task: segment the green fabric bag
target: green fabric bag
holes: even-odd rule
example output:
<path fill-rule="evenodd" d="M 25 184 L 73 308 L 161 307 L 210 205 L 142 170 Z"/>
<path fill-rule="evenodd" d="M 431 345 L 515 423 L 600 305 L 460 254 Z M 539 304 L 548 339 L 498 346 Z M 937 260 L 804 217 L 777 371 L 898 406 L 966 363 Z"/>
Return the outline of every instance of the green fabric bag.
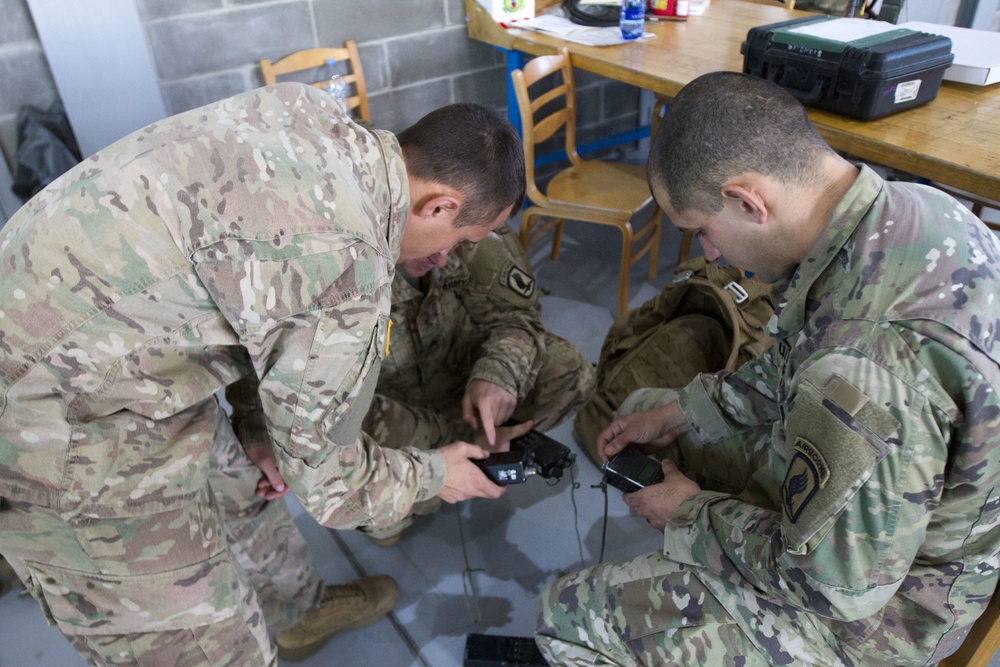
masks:
<path fill-rule="evenodd" d="M 613 324 L 604 341 L 597 368 L 597 388 L 592 398 L 576 415 L 574 425 L 576 438 L 595 462 L 601 462 L 596 450 L 597 435 L 611 422 L 618 407 L 631 392 L 639 388 L 656 387 L 679 388 L 685 386 L 699 373 L 734 370 L 748 360 L 758 356 L 774 342 L 764 332 L 773 311 L 768 286 L 732 267 L 723 267 L 699 257 L 679 265 L 672 282 L 657 296 L 627 313 Z"/>

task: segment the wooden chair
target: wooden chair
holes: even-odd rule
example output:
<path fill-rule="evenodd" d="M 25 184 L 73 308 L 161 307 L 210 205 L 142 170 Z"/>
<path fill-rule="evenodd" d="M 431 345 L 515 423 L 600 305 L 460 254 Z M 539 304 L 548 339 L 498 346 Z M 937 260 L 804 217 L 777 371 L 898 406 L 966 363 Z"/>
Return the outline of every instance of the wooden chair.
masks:
<path fill-rule="evenodd" d="M 346 62 L 346 73 L 342 75 L 340 80 L 348 86 L 353 85 L 353 95 L 343 99 L 349 111 L 357 113 L 358 117 L 366 123 L 371 124 L 365 81 L 355 41 L 347 40 L 342 48 L 316 48 L 299 51 L 273 62 L 269 60 L 261 60 L 259 64 L 264 84 L 269 85 L 276 83 L 279 76 L 314 70 L 321 72 L 328 61 Z M 329 81 L 325 79 L 317 81 L 307 81 L 313 86 L 324 88 Z"/>
<path fill-rule="evenodd" d="M 669 101 L 665 98 L 657 95 L 655 101 L 652 113 L 651 126 L 651 141 L 655 136 L 661 121 L 664 109 Z M 677 263 L 679 264 L 685 262 L 689 257 L 690 251 L 694 236 L 692 230 L 684 230 L 682 234 Z M 796 0 L 789 0 L 793 3 Z"/>
<path fill-rule="evenodd" d="M 994 655 L 1000 647 L 1000 595 L 995 592 L 983 613 L 975 622 L 967 635 L 957 650 L 943 660 L 938 663 L 938 667 L 987 667 Z"/>
<path fill-rule="evenodd" d="M 649 276 L 655 279 L 661 232 L 662 211 L 655 204 L 651 219 L 637 232 L 633 232 L 631 218 L 653 202 L 643 167 L 599 160 L 583 160 L 576 149 L 576 127 L 575 94 L 570 56 L 564 47 L 558 55 L 536 57 L 522 69 L 511 72 L 522 123 L 528 198 L 532 205 L 523 212 L 520 225 L 520 242 L 525 249 L 547 231 L 554 228 L 550 258 L 558 259 L 564 220 L 574 220 L 612 226 L 620 230 L 623 237 L 620 266 L 618 315 L 624 315 L 627 309 L 630 267 L 648 252 L 650 265 Z M 570 164 L 551 178 L 544 193 L 535 182 L 535 146 L 551 137 L 559 130 L 564 130 L 566 155 Z M 561 82 L 544 92 L 539 90 L 533 100 L 528 90 L 535 84 L 555 73 L 561 73 Z"/>

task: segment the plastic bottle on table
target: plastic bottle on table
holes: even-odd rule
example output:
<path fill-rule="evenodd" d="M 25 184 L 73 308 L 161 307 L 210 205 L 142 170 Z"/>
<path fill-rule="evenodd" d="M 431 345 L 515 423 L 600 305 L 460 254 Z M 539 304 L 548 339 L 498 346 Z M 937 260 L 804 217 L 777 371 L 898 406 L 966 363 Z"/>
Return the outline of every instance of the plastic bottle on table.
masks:
<path fill-rule="evenodd" d="M 646 0 L 622 0 L 622 5 L 620 17 L 620 25 L 622 37 L 627 40 L 637 39 L 643 35 L 645 14 Z"/>
<path fill-rule="evenodd" d="M 675 12 L 676 16 L 681 17 L 687 17 L 689 14 L 689 0 L 676 0 L 675 8 Z"/>

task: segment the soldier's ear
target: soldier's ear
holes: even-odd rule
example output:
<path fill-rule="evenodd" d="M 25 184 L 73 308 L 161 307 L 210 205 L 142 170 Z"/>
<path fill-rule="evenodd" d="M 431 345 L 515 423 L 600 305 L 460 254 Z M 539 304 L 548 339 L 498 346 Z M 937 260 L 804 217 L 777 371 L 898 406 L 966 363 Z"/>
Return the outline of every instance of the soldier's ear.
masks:
<path fill-rule="evenodd" d="M 438 218 L 443 216 L 452 218 L 456 217 L 461 207 L 461 199 L 450 193 L 436 193 L 428 196 L 418 203 L 415 211 L 420 217 L 429 218 Z"/>
<path fill-rule="evenodd" d="M 742 184 L 728 183 L 722 187 L 722 196 L 738 206 L 740 211 L 747 220 L 755 224 L 763 224 L 768 220 L 769 208 L 765 199 L 759 189 Z"/>

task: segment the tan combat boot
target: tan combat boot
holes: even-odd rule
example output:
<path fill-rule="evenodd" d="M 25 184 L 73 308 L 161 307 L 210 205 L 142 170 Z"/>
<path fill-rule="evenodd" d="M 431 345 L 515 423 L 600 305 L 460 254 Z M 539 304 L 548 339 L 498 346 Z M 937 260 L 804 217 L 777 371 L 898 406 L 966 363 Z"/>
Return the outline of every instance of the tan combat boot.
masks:
<path fill-rule="evenodd" d="M 359 628 L 372 624 L 387 614 L 393 607 L 399 596 L 398 586 L 391 577 L 383 574 L 359 579 L 349 584 L 326 586 L 322 602 L 308 612 L 304 620 L 289 628 L 277 632 L 276 639 L 279 657 L 284 660 L 295 661 L 303 660 L 313 655 L 336 633 Z"/>
<path fill-rule="evenodd" d="M 390 527 L 378 529 L 370 527 L 361 528 L 371 542 L 379 546 L 386 547 L 396 544 L 401 538 L 404 532 L 413 522 L 415 516 L 422 516 L 432 514 L 440 509 L 442 502 L 437 496 L 428 500 L 419 502 L 414 504 L 410 515 Z"/>

